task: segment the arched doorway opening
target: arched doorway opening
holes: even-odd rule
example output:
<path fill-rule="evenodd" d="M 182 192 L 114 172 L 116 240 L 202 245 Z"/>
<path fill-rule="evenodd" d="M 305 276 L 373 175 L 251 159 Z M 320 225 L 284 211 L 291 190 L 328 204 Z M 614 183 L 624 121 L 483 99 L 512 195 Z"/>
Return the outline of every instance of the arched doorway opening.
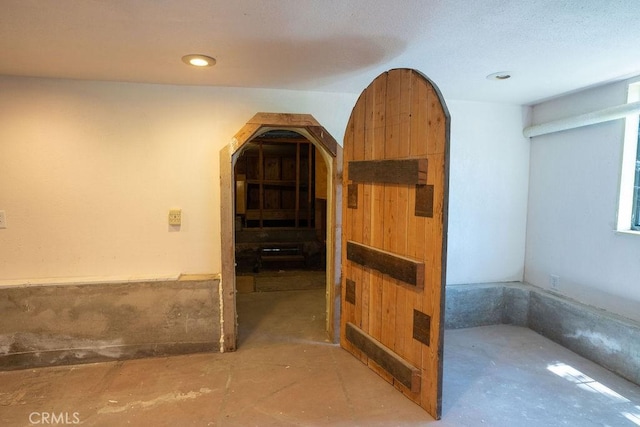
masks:
<path fill-rule="evenodd" d="M 258 113 L 234 136 L 231 143 L 221 150 L 220 164 L 221 180 L 221 228 L 222 246 L 221 301 L 222 351 L 234 351 L 237 345 L 236 274 L 236 250 L 235 246 L 236 210 L 235 186 L 236 182 L 234 175 L 235 167 L 244 147 L 257 137 L 275 131 L 291 131 L 302 136 L 314 146 L 318 157 L 322 158 L 326 167 L 327 190 L 326 195 L 326 277 L 326 330 L 329 338 L 333 341 L 337 341 L 335 325 L 339 324 L 339 296 L 337 291 L 340 281 L 340 243 L 335 241 L 340 235 L 341 164 L 342 150 L 335 140 L 310 114 Z M 264 221 L 264 216 L 260 215 L 257 221 Z"/>

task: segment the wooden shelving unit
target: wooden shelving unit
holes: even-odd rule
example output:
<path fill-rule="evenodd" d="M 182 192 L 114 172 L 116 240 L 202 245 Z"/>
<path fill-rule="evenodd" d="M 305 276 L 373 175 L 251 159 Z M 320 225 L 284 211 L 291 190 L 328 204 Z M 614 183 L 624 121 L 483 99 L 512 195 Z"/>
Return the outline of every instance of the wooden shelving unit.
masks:
<path fill-rule="evenodd" d="M 315 147 L 304 137 L 283 139 L 271 138 L 256 138 L 236 162 L 236 198 L 241 199 L 239 205 L 243 205 L 245 212 L 236 212 L 242 219 L 244 228 L 264 228 L 279 227 L 310 228 L 314 227 L 314 197 Z M 245 177 L 245 183 L 240 182 Z"/>

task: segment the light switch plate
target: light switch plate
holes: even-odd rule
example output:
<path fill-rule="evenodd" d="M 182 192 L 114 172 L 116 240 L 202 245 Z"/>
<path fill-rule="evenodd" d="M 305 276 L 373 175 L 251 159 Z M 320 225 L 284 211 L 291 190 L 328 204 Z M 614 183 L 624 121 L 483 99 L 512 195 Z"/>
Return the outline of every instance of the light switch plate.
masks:
<path fill-rule="evenodd" d="M 169 225 L 177 226 L 181 225 L 181 209 L 170 209 L 169 212 L 168 217 L 168 221 Z"/>

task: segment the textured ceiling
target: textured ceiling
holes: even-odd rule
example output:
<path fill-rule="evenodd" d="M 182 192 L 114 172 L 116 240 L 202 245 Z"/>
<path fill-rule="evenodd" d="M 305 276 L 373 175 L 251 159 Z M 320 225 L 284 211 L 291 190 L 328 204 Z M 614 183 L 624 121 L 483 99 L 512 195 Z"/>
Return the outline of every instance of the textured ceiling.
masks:
<path fill-rule="evenodd" d="M 640 0 L 239 0 L 0 0 L 0 74 L 116 81 L 267 88 L 358 93 L 382 71 L 407 66 L 423 72 L 438 85 L 446 98 L 454 99 L 529 104 L 567 92 L 640 74 L 639 38 Z M 182 55 L 202 52 L 218 59 L 215 68 L 193 69 L 180 62 Z M 497 71 L 509 71 L 513 77 L 505 81 L 490 81 L 484 77 Z"/>

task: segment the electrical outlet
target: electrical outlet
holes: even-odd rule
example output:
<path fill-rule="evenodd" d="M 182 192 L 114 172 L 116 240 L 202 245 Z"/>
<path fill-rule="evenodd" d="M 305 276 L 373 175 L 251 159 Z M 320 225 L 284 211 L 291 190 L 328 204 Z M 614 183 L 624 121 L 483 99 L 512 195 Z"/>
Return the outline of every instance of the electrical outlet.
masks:
<path fill-rule="evenodd" d="M 168 221 L 169 225 L 176 226 L 180 226 L 181 224 L 181 209 L 170 209 L 169 212 L 168 217 Z"/>
<path fill-rule="evenodd" d="M 558 289 L 560 284 L 560 277 L 556 275 L 551 274 L 549 277 L 550 277 L 550 284 L 552 289 Z"/>
<path fill-rule="evenodd" d="M 0 229 L 4 229 L 7 228 L 6 218 L 5 211 L 0 211 Z"/>

